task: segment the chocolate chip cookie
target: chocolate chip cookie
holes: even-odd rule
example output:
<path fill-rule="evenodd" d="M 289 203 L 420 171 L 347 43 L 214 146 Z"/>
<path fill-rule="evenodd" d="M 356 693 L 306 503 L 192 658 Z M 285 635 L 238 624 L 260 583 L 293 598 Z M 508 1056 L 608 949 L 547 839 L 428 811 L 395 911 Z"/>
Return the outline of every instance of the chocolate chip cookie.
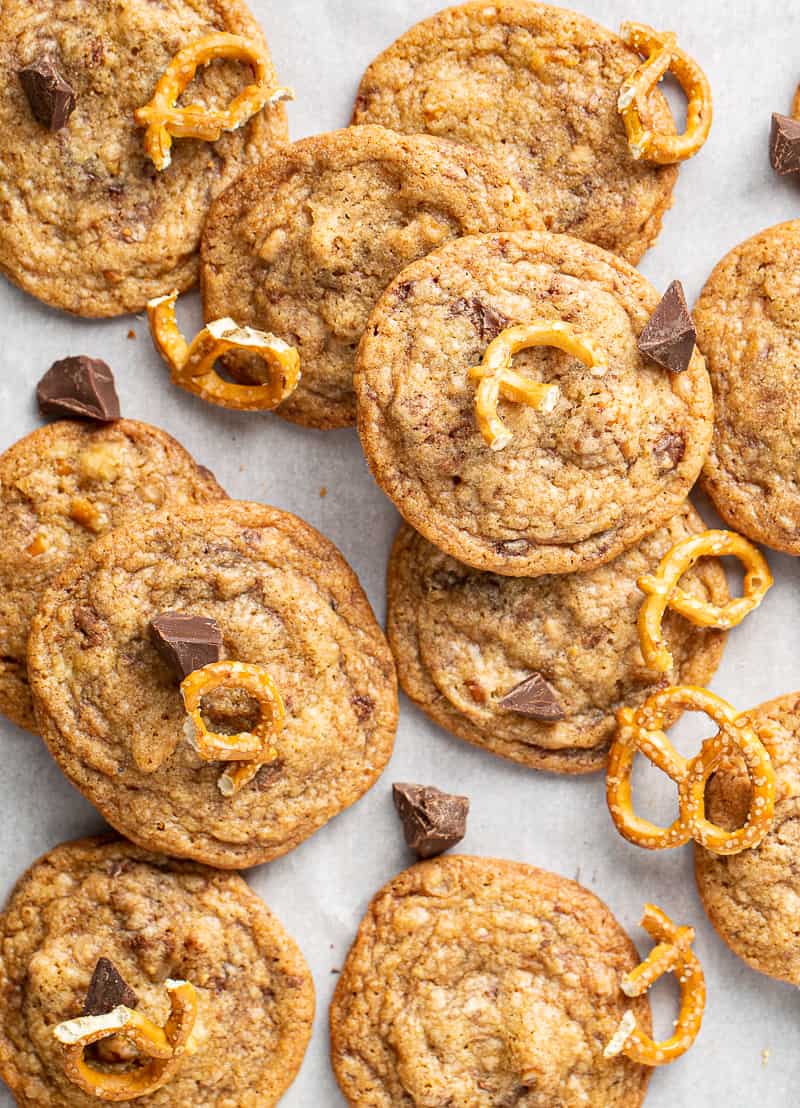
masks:
<path fill-rule="evenodd" d="M 707 371 L 696 349 L 686 372 L 670 373 L 641 354 L 636 343 L 660 299 L 650 284 L 625 262 L 595 246 L 569 237 L 531 231 L 469 237 L 446 245 L 403 270 L 378 303 L 360 346 L 355 375 L 359 430 L 367 458 L 378 483 L 413 527 L 451 556 L 477 568 L 517 577 L 578 571 L 606 563 L 677 513 L 700 471 L 712 432 L 713 407 Z M 513 325 L 556 324 L 583 338 L 607 362 L 603 377 L 563 351 L 547 347 L 522 350 L 512 367 L 524 387 L 541 381 L 557 398 L 545 411 L 501 397 L 497 411 L 511 440 L 501 449 L 491 449 L 480 432 L 476 407 L 480 384 L 470 372 L 480 368 L 490 343 Z"/>
<path fill-rule="evenodd" d="M 677 168 L 633 160 L 616 102 L 623 82 L 641 63 L 641 58 L 616 35 L 578 14 L 542 4 L 513 0 L 489 4 L 482 1 L 448 9 L 411 28 L 370 65 L 362 79 L 353 114 L 353 123 L 378 123 L 402 132 L 423 132 L 471 143 L 495 153 L 525 185 L 549 229 L 592 241 L 636 263 L 657 237 L 677 179 Z M 676 129 L 666 99 L 656 90 L 647 100 L 648 124 L 671 135 Z"/>
<path fill-rule="evenodd" d="M 732 951 L 759 972 L 800 986 L 800 953 L 797 942 L 797 905 L 800 893 L 797 859 L 800 848 L 800 694 L 792 693 L 756 707 L 748 715 L 772 727 L 775 735 L 768 744 L 776 774 L 778 791 L 773 827 L 758 847 L 725 857 L 695 846 L 695 871 L 700 896 L 711 922 Z M 708 789 L 708 812 L 713 822 L 732 830 L 742 825 L 750 800 L 750 787 L 745 773 L 719 772 L 711 779 Z"/>
<path fill-rule="evenodd" d="M 473 570 L 446 555 L 405 525 L 395 541 L 388 572 L 388 634 L 402 687 L 413 702 L 447 730 L 476 745 L 533 768 L 566 773 L 592 772 L 604 766 L 619 707 L 636 705 L 662 685 L 664 679 L 646 668 L 639 644 L 637 616 L 644 598 L 636 579 L 652 571 L 674 543 L 705 529 L 702 520 L 688 503 L 672 520 L 610 563 L 585 573 L 523 578 L 505 577 Z M 722 632 L 696 627 L 670 611 L 663 623 L 676 664 L 669 683 L 706 685 L 720 662 L 725 637 Z M 703 600 L 720 605 L 729 598 L 720 562 L 708 559 L 682 578 L 682 586 Z M 546 704 L 507 695 L 537 674 L 551 691 Z"/>
<path fill-rule="evenodd" d="M 223 501 L 207 506 L 169 511 L 115 531 L 73 562 L 43 598 L 31 632 L 29 670 L 41 732 L 64 772 L 115 828 L 146 848 L 230 868 L 251 866 L 284 854 L 357 799 L 374 783 L 391 755 L 397 716 L 396 677 L 390 651 L 355 575 L 332 544 L 295 516 L 257 504 Z M 222 636 L 222 659 L 257 667 L 276 688 L 286 717 L 274 737 L 274 751 L 248 783 L 233 795 L 223 793 L 227 759 L 203 758 L 195 727 L 191 726 L 175 674 L 154 643 L 150 623 L 164 612 L 178 612 L 215 619 Z M 199 700 L 200 717 L 218 738 L 252 735 L 263 718 L 260 705 L 244 685 L 210 692 Z"/>
<path fill-rule="evenodd" d="M 199 238 L 210 202 L 247 167 L 288 137 L 283 107 L 268 107 L 242 129 L 211 143 L 185 138 L 174 141 L 171 166 L 159 174 L 145 154 L 142 128 L 135 124 L 133 112 L 150 101 L 158 81 L 177 51 L 213 32 L 231 32 L 264 46 L 263 34 L 242 0 L 128 0 L 123 6 L 102 0 L 5 0 L 0 11 L 0 235 L 0 270 L 23 289 L 49 304 L 83 316 L 109 316 L 141 310 L 150 298 L 191 286 L 197 280 Z M 45 62 L 74 93 L 74 110 L 58 131 L 52 131 L 35 115 L 18 72 Z M 191 99 L 212 108 L 224 108 L 250 79 L 250 69 L 232 61 L 208 66 L 191 87 Z"/>
<path fill-rule="evenodd" d="M 372 901 L 338 983 L 331 1010 L 332 1059 L 337 1078 L 348 1103 L 361 1107 L 457 1103 L 482 1108 L 508 1105 L 577 1108 L 638 1108 L 644 1099 L 650 1071 L 623 1058 L 605 1059 L 602 1051 L 616 1031 L 624 1011 L 631 1008 L 642 1028 L 651 1026 L 648 1000 L 628 1001 L 619 989 L 620 978 L 640 962 L 634 946 L 606 906 L 587 890 L 565 878 L 518 863 L 453 855 L 415 865 L 391 881 Z"/>
<path fill-rule="evenodd" d="M 751 539 L 792 554 L 800 554 L 800 492 L 797 485 L 797 442 L 800 430 L 800 220 L 769 228 L 735 248 L 716 266 L 700 297 L 694 311 L 699 343 L 707 361 L 714 396 L 715 414 L 714 433 L 703 476 L 704 486 L 724 521 Z"/>
<path fill-rule="evenodd" d="M 356 349 L 374 305 L 389 282 L 405 266 L 450 239 L 472 233 L 543 226 L 530 200 L 502 163 L 481 151 L 428 136 L 399 136 L 377 126 L 351 128 L 306 139 L 277 151 L 243 176 L 211 208 L 202 244 L 205 317 L 209 321 L 225 316 L 275 334 L 299 349 L 303 374 L 299 387 L 277 412 L 292 421 L 322 429 L 350 425 L 356 419 L 351 377 Z M 264 367 L 256 358 L 228 355 L 236 377 L 251 382 L 263 379 Z"/>
<path fill-rule="evenodd" d="M 123 419 L 103 425 L 70 421 L 55 422 L 24 437 L 0 456 L 0 506 L 5 540 L 0 545 L 0 711 L 22 727 L 37 730 L 28 683 L 26 655 L 30 624 L 43 592 L 66 565 L 106 531 L 129 520 L 154 513 L 169 504 L 192 505 L 226 496 L 209 471 L 200 465 L 168 434 L 147 424 Z"/>
<path fill-rule="evenodd" d="M 189 982 L 197 994 L 197 1015 L 191 1045 L 172 1080 L 157 1092 L 126 1102 L 159 1108 L 223 1108 L 232 1105 L 274 1106 L 297 1074 L 309 1039 L 314 1012 L 314 984 L 301 952 L 271 912 L 238 876 L 152 854 L 108 836 L 62 844 L 33 865 L 19 881 L 0 919 L 0 1071 L 19 1105 L 29 1108 L 87 1108 L 99 1099 L 84 1092 L 65 1075 L 65 1050 L 53 1032 L 58 1024 L 87 1015 L 100 1015 L 122 1002 L 161 1027 L 170 1013 L 168 984 L 176 978 Z M 87 1063 L 101 1077 L 134 1072 L 140 1058 L 127 1039 L 103 1039 L 88 1054 Z"/>

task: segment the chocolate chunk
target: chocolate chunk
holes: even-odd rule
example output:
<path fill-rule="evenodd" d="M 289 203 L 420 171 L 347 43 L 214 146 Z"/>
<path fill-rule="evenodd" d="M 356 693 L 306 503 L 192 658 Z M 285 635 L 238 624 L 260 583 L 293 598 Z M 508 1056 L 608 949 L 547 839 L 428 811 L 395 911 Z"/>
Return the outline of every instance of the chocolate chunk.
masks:
<path fill-rule="evenodd" d="M 690 364 L 696 340 L 696 330 L 688 308 L 682 286 L 679 281 L 673 280 L 638 339 L 638 349 L 644 355 L 674 373 L 684 372 Z"/>
<path fill-rule="evenodd" d="M 770 161 L 773 169 L 780 175 L 785 175 L 800 172 L 800 121 L 774 112 L 772 118 L 770 141 Z"/>
<path fill-rule="evenodd" d="M 104 361 L 84 356 L 78 356 L 57 360 L 37 384 L 37 398 L 40 410 L 45 415 L 72 418 L 83 418 L 102 423 L 112 422 L 120 418 L 120 408 L 111 369 Z"/>
<path fill-rule="evenodd" d="M 18 76 L 33 114 L 37 121 L 53 132 L 61 130 L 67 123 L 76 105 L 75 91 L 47 58 L 40 58 L 17 72 Z"/>
<path fill-rule="evenodd" d="M 106 1014 L 121 1004 L 129 1008 L 135 1008 L 139 1001 L 135 993 L 123 979 L 114 965 L 109 959 L 102 957 L 97 962 L 86 996 L 82 1012 L 82 1016 L 94 1016 Z"/>
<path fill-rule="evenodd" d="M 453 305 L 451 311 L 452 316 L 467 315 L 483 341 L 491 342 L 512 322 L 507 317 L 477 297 L 459 298 Z"/>
<path fill-rule="evenodd" d="M 181 681 L 193 671 L 220 660 L 221 655 L 222 635 L 216 620 L 208 617 L 176 612 L 165 612 L 154 617 L 150 623 L 151 638 L 157 651 Z"/>
<path fill-rule="evenodd" d="M 462 840 L 465 834 L 469 803 L 469 798 L 445 793 L 436 788 L 407 783 L 394 783 L 393 788 L 393 800 L 403 825 L 404 834 L 407 845 L 421 858 L 429 858 L 442 853 Z"/>
<path fill-rule="evenodd" d="M 665 432 L 656 442 L 653 447 L 653 452 L 661 470 L 666 471 L 676 468 L 685 455 L 686 444 L 684 435 L 679 432 Z"/>
<path fill-rule="evenodd" d="M 539 672 L 534 672 L 504 695 L 498 702 L 501 708 L 545 722 L 552 722 L 565 719 L 565 714 L 555 691 Z"/>

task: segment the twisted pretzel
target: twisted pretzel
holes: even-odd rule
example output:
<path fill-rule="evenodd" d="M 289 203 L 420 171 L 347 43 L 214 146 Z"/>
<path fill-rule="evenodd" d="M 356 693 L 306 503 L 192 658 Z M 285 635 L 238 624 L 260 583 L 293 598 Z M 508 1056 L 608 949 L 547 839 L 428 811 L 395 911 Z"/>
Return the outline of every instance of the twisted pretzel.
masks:
<path fill-rule="evenodd" d="M 636 584 L 647 597 L 639 610 L 638 625 L 641 648 L 646 665 L 655 672 L 666 673 L 672 668 L 673 658 L 663 638 L 662 622 L 667 607 L 674 609 L 696 626 L 727 630 L 737 625 L 760 604 L 773 581 L 766 559 L 756 547 L 736 533 L 722 530 L 711 530 L 680 540 L 663 558 L 655 574 L 642 576 Z M 700 558 L 712 556 L 719 557 L 732 554 L 741 560 L 745 568 L 743 596 L 732 600 L 723 606 L 714 605 L 690 595 L 678 586 L 679 580 Z"/>
<path fill-rule="evenodd" d="M 211 34 L 189 45 L 176 54 L 158 83 L 151 101 L 133 113 L 136 124 L 147 128 L 144 141 L 145 151 L 160 172 L 170 166 L 173 137 L 192 137 L 211 142 L 218 140 L 222 133 L 237 130 L 267 105 L 294 99 L 293 90 L 269 84 L 271 68 L 265 48 L 236 35 L 221 32 Z M 199 103 L 177 108 L 177 100 L 194 78 L 198 67 L 207 65 L 216 58 L 239 59 L 250 64 L 255 72 L 255 81 L 238 94 L 224 110 L 208 108 Z"/>
<path fill-rule="evenodd" d="M 253 779 L 262 765 L 277 759 L 277 751 L 270 743 L 284 726 L 285 710 L 280 693 L 269 675 L 258 666 L 232 661 L 223 661 L 210 664 L 191 673 L 181 683 L 180 689 L 188 716 L 187 736 L 203 760 L 243 763 L 233 768 L 227 767 L 217 785 L 226 798 L 234 795 Z M 208 729 L 201 711 L 202 698 L 217 688 L 244 689 L 258 700 L 261 716 L 254 730 L 232 734 L 213 732 Z"/>
<path fill-rule="evenodd" d="M 479 381 L 475 402 L 476 418 L 481 435 L 493 451 L 502 450 L 511 442 L 512 436 L 498 416 L 497 407 L 501 395 L 512 401 L 528 405 L 541 412 L 548 413 L 554 409 L 560 394 L 559 386 L 542 384 L 524 377 L 511 368 L 514 355 L 525 349 L 540 346 L 552 346 L 576 357 L 597 376 L 602 376 L 607 370 L 606 357 L 590 337 L 577 334 L 568 323 L 560 321 L 541 321 L 507 328 L 491 342 L 487 348 L 481 365 L 468 369 L 469 379 Z"/>
<path fill-rule="evenodd" d="M 248 327 L 239 327 L 233 320 L 226 318 L 211 322 L 188 344 L 178 328 L 175 309 L 178 291 L 148 302 L 148 318 L 154 343 L 165 362 L 170 366 L 174 383 L 207 401 L 229 408 L 243 410 L 273 410 L 294 391 L 300 379 L 300 361 L 298 351 L 277 337 Z M 243 351 L 260 356 L 272 370 L 270 380 L 257 386 L 239 385 L 225 381 L 214 369 L 215 361 L 231 350 Z"/>
<path fill-rule="evenodd" d="M 660 908 L 647 904 L 640 924 L 657 943 L 646 960 L 622 979 L 620 986 L 625 996 L 632 998 L 643 996 L 659 978 L 668 973 L 674 973 L 678 978 L 681 994 L 681 1005 L 675 1032 L 668 1040 L 657 1042 L 637 1028 L 634 1013 L 629 1010 L 623 1018 L 616 1033 L 605 1049 L 605 1057 L 613 1057 L 622 1053 L 640 1065 L 659 1066 L 671 1063 L 684 1054 L 693 1044 L 701 1028 L 706 1000 L 705 980 L 701 965 L 691 949 L 695 934 L 693 928 L 676 926 Z"/>
<path fill-rule="evenodd" d="M 773 820 L 776 791 L 775 774 L 770 756 L 762 740 L 772 736 L 768 729 L 758 732 L 745 713 L 737 713 L 730 704 L 705 689 L 692 686 L 678 686 L 659 691 L 650 697 L 638 709 L 624 708 L 617 713 L 618 730 L 610 749 L 606 785 L 608 806 L 615 826 L 625 839 L 646 849 L 657 850 L 680 846 L 692 839 L 713 853 L 729 856 L 758 845 L 769 831 Z M 705 817 L 705 792 L 708 779 L 719 768 L 728 765 L 734 755 L 741 755 L 751 784 L 750 806 L 743 826 L 730 833 Z M 631 772 L 637 751 L 641 752 L 677 784 L 680 815 L 668 828 L 661 828 L 635 814 L 632 804 Z M 667 710 L 675 708 L 705 712 L 719 727 L 717 735 L 703 743 L 699 754 L 687 761 L 677 752 L 663 731 Z"/>
<path fill-rule="evenodd" d="M 677 46 L 676 36 L 670 32 L 661 33 L 644 24 L 624 22 L 619 30 L 623 41 L 646 59 L 622 84 L 618 99 L 618 108 L 626 129 L 629 147 L 634 159 L 642 159 L 660 165 L 672 164 L 688 159 L 698 152 L 708 138 L 713 118 L 712 97 L 709 82 L 699 65 Z M 653 89 L 668 71 L 673 73 L 687 97 L 687 120 L 684 134 L 676 136 L 655 132 L 645 127 L 641 113 Z"/>
<path fill-rule="evenodd" d="M 81 1017 L 61 1023 L 54 1028 L 54 1036 L 64 1047 L 64 1069 L 68 1079 L 94 1098 L 106 1101 L 126 1101 L 150 1094 L 163 1087 L 175 1074 L 186 1056 L 194 1053 L 196 1047 L 191 1038 L 197 1019 L 197 994 L 190 982 L 166 980 L 165 986 L 170 995 L 171 1013 L 163 1028 L 133 1009 L 120 1005 L 107 1014 Z M 96 1042 L 117 1034 L 130 1041 L 148 1062 L 123 1072 L 100 1071 L 89 1065 L 85 1056 L 87 1048 Z"/>

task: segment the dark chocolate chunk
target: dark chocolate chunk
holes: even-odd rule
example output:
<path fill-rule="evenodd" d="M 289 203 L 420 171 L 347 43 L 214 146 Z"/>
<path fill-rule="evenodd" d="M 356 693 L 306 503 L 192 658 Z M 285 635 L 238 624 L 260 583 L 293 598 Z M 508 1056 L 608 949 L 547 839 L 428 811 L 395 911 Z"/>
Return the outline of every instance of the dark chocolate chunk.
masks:
<path fill-rule="evenodd" d="M 114 965 L 109 959 L 102 957 L 97 962 L 86 996 L 82 1012 L 82 1016 L 95 1016 L 109 1013 L 121 1004 L 129 1008 L 135 1008 L 139 1002 L 135 993 L 123 979 Z"/>
<path fill-rule="evenodd" d="M 17 72 L 34 117 L 52 132 L 60 131 L 67 123 L 76 105 L 75 92 L 51 61 L 45 58 L 40 58 Z"/>
<path fill-rule="evenodd" d="M 772 118 L 770 141 L 770 161 L 773 169 L 780 175 L 785 175 L 800 172 L 800 121 L 774 112 Z"/>
<path fill-rule="evenodd" d="M 453 305 L 451 311 L 452 316 L 466 315 L 470 320 L 482 339 L 488 343 L 492 341 L 504 330 L 508 327 L 511 321 L 504 315 L 477 297 L 459 298 Z"/>
<path fill-rule="evenodd" d="M 222 634 L 215 620 L 208 617 L 176 612 L 165 612 L 154 617 L 150 623 L 151 637 L 156 650 L 181 681 L 195 670 L 220 660 L 222 641 Z"/>
<path fill-rule="evenodd" d="M 37 385 L 37 398 L 40 410 L 45 415 L 72 418 L 83 418 L 102 423 L 112 422 L 120 418 L 120 408 L 111 369 L 104 361 L 83 356 L 60 359 L 54 363 Z"/>
<path fill-rule="evenodd" d="M 394 783 L 393 788 L 393 799 L 402 823 L 406 843 L 421 859 L 433 857 L 447 850 L 462 840 L 465 834 L 469 805 L 469 798 L 445 793 L 436 788 L 407 783 Z"/>
<path fill-rule="evenodd" d="M 556 692 L 540 673 L 534 672 L 504 695 L 498 702 L 501 708 L 545 722 L 554 722 L 565 719 L 565 714 Z"/>
<path fill-rule="evenodd" d="M 653 451 L 660 469 L 666 471 L 676 468 L 685 455 L 686 443 L 684 434 L 680 432 L 665 432 L 654 444 Z"/>
<path fill-rule="evenodd" d="M 696 340 L 696 332 L 693 320 L 688 308 L 682 286 L 679 281 L 673 280 L 638 339 L 638 348 L 641 353 L 673 373 L 684 372 L 690 364 Z"/>

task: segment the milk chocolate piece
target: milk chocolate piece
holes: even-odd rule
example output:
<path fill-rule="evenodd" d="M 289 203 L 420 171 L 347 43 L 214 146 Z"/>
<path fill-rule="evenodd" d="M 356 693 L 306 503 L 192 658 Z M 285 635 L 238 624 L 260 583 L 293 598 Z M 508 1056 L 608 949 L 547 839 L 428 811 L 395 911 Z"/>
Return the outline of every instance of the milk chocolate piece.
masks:
<path fill-rule="evenodd" d="M 95 1016 L 109 1013 L 121 1004 L 129 1008 L 135 1008 L 139 1002 L 135 993 L 123 979 L 114 965 L 109 959 L 102 957 L 97 962 L 86 996 L 82 1012 L 82 1016 Z"/>
<path fill-rule="evenodd" d="M 104 361 L 82 356 L 68 357 L 55 362 L 37 385 L 37 397 L 40 410 L 45 415 L 67 418 L 81 418 L 103 423 L 112 422 L 120 418 L 120 407 L 111 369 Z"/>
<path fill-rule="evenodd" d="M 175 612 L 157 614 L 150 623 L 151 638 L 157 651 L 181 681 L 193 671 L 220 660 L 222 641 L 220 628 L 214 619 L 200 615 Z"/>
<path fill-rule="evenodd" d="M 65 127 L 76 105 L 75 91 L 48 58 L 39 58 L 29 65 L 18 71 L 18 76 L 35 119 L 52 132 L 56 132 Z"/>
<path fill-rule="evenodd" d="M 673 280 L 638 339 L 638 350 L 653 361 L 674 373 L 684 372 L 689 366 L 696 341 L 696 330 L 688 308 L 682 286 L 679 281 Z"/>
<path fill-rule="evenodd" d="M 445 793 L 436 788 L 408 783 L 394 783 L 393 788 L 393 799 L 401 820 L 407 845 L 423 860 L 442 853 L 462 840 L 465 834 L 469 803 L 468 798 Z"/>
<path fill-rule="evenodd" d="M 553 722 L 562 720 L 566 717 L 555 690 L 538 672 L 534 672 L 504 695 L 498 702 L 501 708 L 545 722 Z"/>
<path fill-rule="evenodd" d="M 786 175 L 800 172 L 800 121 L 774 112 L 772 118 L 770 141 L 770 161 L 773 169 L 780 175 Z"/>

